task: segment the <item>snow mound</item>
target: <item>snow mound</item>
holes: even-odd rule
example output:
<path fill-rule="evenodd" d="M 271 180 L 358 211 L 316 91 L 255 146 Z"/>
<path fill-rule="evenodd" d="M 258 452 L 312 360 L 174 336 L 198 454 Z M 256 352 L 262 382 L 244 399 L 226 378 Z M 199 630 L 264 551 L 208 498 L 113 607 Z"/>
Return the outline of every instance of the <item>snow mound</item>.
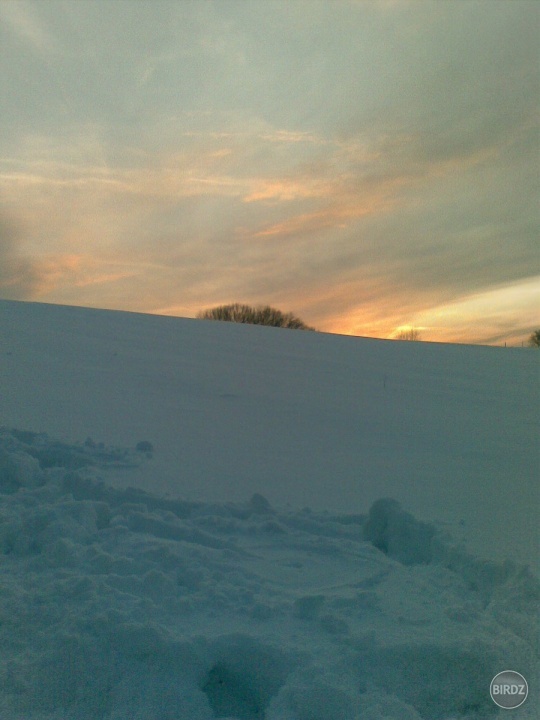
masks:
<path fill-rule="evenodd" d="M 138 462 L 138 450 L 113 450 L 94 444 L 62 446 L 47 436 L 0 429 L 0 717 L 12 720 L 153 720 L 447 720 L 503 717 L 489 697 L 490 680 L 508 666 L 532 680 L 537 676 L 537 610 L 540 593 L 539 581 L 526 567 L 506 562 L 488 562 L 468 555 L 429 524 L 417 520 L 392 499 L 375 501 L 367 516 L 274 508 L 260 493 L 244 503 L 191 502 L 154 495 L 138 489 L 110 487 L 98 477 L 109 464 Z M 513 716 L 523 718 L 538 703 L 537 690 L 531 681 L 531 698 Z"/>
<path fill-rule="evenodd" d="M 426 523 L 417 521 L 413 516 L 402 510 L 401 506 L 397 501 L 390 499 L 381 499 L 374 503 L 369 513 L 369 518 L 364 527 L 364 537 L 372 542 L 374 546 L 389 556 L 406 564 L 426 563 L 432 560 L 432 543 L 435 533 L 434 527 Z"/>

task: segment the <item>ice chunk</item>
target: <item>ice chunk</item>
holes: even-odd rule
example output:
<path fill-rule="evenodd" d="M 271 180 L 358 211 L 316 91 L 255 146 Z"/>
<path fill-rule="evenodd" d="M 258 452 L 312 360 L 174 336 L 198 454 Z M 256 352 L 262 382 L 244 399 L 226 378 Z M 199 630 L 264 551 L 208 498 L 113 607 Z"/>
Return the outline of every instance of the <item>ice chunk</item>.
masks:
<path fill-rule="evenodd" d="M 43 476 L 37 460 L 24 452 L 8 452 L 0 447 L 0 493 L 14 493 L 22 487 L 35 487 L 43 483 Z"/>
<path fill-rule="evenodd" d="M 435 530 L 433 526 L 415 519 L 412 515 L 404 511 L 399 503 L 392 499 L 380 499 L 373 504 L 370 510 L 368 519 L 364 526 L 364 538 L 390 557 L 406 565 L 425 563 L 431 562 L 433 555 L 432 541 L 435 535 Z"/>

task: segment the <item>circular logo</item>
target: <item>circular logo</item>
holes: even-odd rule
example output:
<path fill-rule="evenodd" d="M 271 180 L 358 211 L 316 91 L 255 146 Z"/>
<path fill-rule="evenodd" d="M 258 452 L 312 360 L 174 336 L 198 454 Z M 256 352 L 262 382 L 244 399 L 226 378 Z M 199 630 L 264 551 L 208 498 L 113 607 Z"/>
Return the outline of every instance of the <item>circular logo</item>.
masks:
<path fill-rule="evenodd" d="M 491 682 L 490 689 L 491 699 L 500 707 L 506 709 L 513 709 L 518 707 L 524 703 L 528 694 L 528 685 L 526 680 L 520 673 L 510 670 L 506 670 L 496 675 Z"/>

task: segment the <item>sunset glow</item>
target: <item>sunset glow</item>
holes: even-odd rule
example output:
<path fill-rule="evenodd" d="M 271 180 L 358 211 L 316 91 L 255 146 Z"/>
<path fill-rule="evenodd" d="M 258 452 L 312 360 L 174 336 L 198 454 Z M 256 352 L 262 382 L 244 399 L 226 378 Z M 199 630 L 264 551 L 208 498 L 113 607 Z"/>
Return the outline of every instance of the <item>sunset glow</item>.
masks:
<path fill-rule="evenodd" d="M 540 324 L 538 128 L 540 4 L 526 0 L 385 1 L 323 0 L 124 1 L 0 0 L 0 46 L 2 87 L 0 113 L 0 297 L 194 317 L 199 310 L 224 303 L 270 304 L 324 331 L 394 339 L 405 328 L 416 328 L 422 340 L 521 345 Z"/>

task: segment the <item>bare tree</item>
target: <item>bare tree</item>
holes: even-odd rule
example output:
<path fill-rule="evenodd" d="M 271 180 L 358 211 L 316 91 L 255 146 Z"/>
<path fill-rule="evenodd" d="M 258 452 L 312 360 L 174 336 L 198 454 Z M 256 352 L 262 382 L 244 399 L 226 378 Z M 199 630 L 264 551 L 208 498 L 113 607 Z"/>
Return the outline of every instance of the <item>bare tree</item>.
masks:
<path fill-rule="evenodd" d="M 269 306 L 263 306 L 253 307 L 243 304 L 236 303 L 234 304 L 219 306 L 199 312 L 196 316 L 200 319 L 207 319 L 249 324 L 254 324 L 285 328 L 309 330 L 315 329 L 305 324 L 302 320 L 290 313 L 285 314 L 278 310 Z"/>
<path fill-rule="evenodd" d="M 540 329 L 532 333 L 529 338 L 528 344 L 532 347 L 540 347 Z"/>
<path fill-rule="evenodd" d="M 395 337 L 399 340 L 410 341 L 420 341 L 420 333 L 415 327 L 411 327 L 403 330 Z"/>

